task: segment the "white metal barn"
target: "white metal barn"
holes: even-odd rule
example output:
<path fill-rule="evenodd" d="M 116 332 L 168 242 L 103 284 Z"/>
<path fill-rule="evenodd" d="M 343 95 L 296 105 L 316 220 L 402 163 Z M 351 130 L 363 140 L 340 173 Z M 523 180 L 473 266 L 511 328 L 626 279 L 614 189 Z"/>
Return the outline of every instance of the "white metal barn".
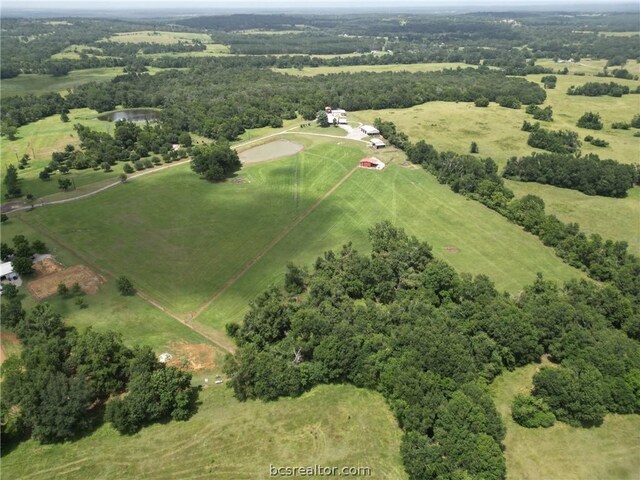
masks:
<path fill-rule="evenodd" d="M 374 127 L 370 125 L 362 125 L 360 128 L 362 132 L 368 135 L 376 135 L 380 134 L 379 130 Z"/>

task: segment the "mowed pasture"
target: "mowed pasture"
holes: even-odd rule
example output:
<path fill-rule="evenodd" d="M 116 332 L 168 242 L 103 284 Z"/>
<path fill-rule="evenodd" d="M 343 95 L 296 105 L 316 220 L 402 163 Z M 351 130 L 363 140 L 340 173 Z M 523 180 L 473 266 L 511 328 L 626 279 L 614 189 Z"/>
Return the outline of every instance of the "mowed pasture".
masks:
<path fill-rule="evenodd" d="M 306 67 L 300 69 L 296 68 L 273 68 L 272 70 L 279 73 L 306 77 L 320 75 L 326 75 L 338 73 L 377 72 L 425 72 L 440 71 L 445 69 L 468 68 L 478 67 L 459 62 L 450 62 L 448 63 L 429 63 L 407 64 L 369 65 L 337 66 Z"/>
<path fill-rule="evenodd" d="M 514 396 L 519 393 L 529 393 L 532 387 L 532 377 L 541 365 L 529 365 L 510 372 L 505 372 L 494 380 L 490 387 L 497 408 L 507 428 L 504 454 L 506 459 L 508 480 L 536 480 L 540 479 L 559 480 L 601 479 L 614 480 L 635 480 L 640 474 L 640 457 L 637 453 L 640 449 L 640 415 L 606 415 L 603 425 L 593 428 L 576 428 L 560 422 L 549 428 L 528 429 L 516 424 L 511 418 L 511 404 Z"/>
<path fill-rule="evenodd" d="M 307 142 L 308 148 L 294 157 L 246 166 L 238 177 L 222 184 L 212 185 L 194 175 L 186 165 L 151 175 L 78 202 L 48 207 L 20 214 L 16 218 L 57 239 L 101 270 L 114 276 L 125 274 L 141 290 L 172 311 L 188 318 L 250 263 L 262 255 L 267 255 L 242 278 L 242 297 L 232 302 L 234 311 L 242 312 L 250 300 L 270 282 L 277 279 L 288 259 L 309 262 L 328 248 L 335 248 L 352 239 L 362 249 L 368 248 L 367 229 L 378 221 L 389 219 L 433 245 L 436 255 L 448 259 L 458 270 L 489 275 L 501 289 L 517 292 L 540 271 L 552 279 L 566 280 L 580 276 L 578 271 L 567 266 L 536 239 L 494 212 L 451 191 L 421 169 L 393 165 L 383 172 L 356 170 L 306 218 L 296 225 L 302 214 L 342 181 L 368 151 L 360 143 L 314 137 L 306 141 L 303 135 L 290 135 L 292 142 Z M 215 318 L 205 315 L 203 323 L 218 328 L 228 321 L 227 310 L 218 305 L 236 297 L 235 286 L 209 309 Z M 450 246 L 458 252 L 450 255 L 444 248 Z M 274 241 L 277 248 L 265 251 Z"/>
<path fill-rule="evenodd" d="M 224 385 L 213 385 L 200 392 L 201 403 L 195 416 L 187 421 L 153 425 L 132 436 L 121 436 L 109 425 L 102 426 L 96 432 L 75 442 L 55 445 L 40 445 L 30 439 L 2 457 L 2 474 L 8 478 L 29 478 L 35 480 L 63 477 L 69 479 L 153 478 L 157 480 L 181 478 L 208 478 L 235 480 L 270 479 L 269 466 L 304 466 L 317 464 L 338 467 L 353 466 L 370 467 L 371 475 L 365 478 L 392 480 L 406 479 L 399 452 L 401 431 L 381 395 L 373 392 L 345 385 L 320 386 L 295 399 L 287 398 L 267 403 L 256 401 L 238 402 Z"/>
<path fill-rule="evenodd" d="M 80 309 L 74 303 L 74 299 L 62 299 L 57 294 L 44 300 L 53 306 L 54 310 L 60 313 L 67 323 L 81 330 L 90 327 L 103 331 L 112 330 L 121 334 L 126 344 L 130 345 L 139 344 L 148 345 L 157 352 L 165 351 L 173 342 L 182 341 L 192 344 L 205 343 L 215 348 L 212 343 L 186 326 L 173 319 L 138 296 L 124 297 L 117 292 L 114 279 L 107 279 L 106 283 L 101 285 L 97 294 L 83 296 L 88 308 Z M 2 228 L 2 241 L 9 243 L 15 235 L 24 235 L 30 240 L 40 239 L 44 241 L 55 259 L 67 267 L 84 263 L 80 258 L 51 239 L 46 237 L 23 222 L 11 218 Z M 36 305 L 36 300 L 25 292 L 23 299 L 23 307 L 28 311 Z"/>
<path fill-rule="evenodd" d="M 78 202 L 39 209 L 21 214 L 17 217 L 63 242 L 99 268 L 114 275 L 127 274 L 138 288 L 171 310 L 183 314 L 201 305 L 247 262 L 255 256 L 290 223 L 343 177 L 362 155 L 360 149 L 334 145 L 324 145 L 310 148 L 291 158 L 244 167 L 239 177 L 220 184 L 211 184 L 192 173 L 187 165 L 155 173 Z"/>
<path fill-rule="evenodd" d="M 561 71 L 566 67 L 571 75 L 577 73 L 588 75 L 595 75 L 603 72 L 608 60 L 584 58 L 576 62 L 556 62 L 552 59 L 540 59 L 536 60 L 536 65 L 552 69 L 555 71 Z M 610 73 L 615 69 L 623 68 L 635 75 L 640 74 L 640 63 L 635 60 L 628 60 L 624 66 L 619 66 L 607 67 Z M 612 78 L 608 80 L 616 81 L 618 79 Z M 625 32 L 610 32 L 613 33 L 627 33 Z M 627 36 L 625 35 L 616 35 L 619 36 Z M 634 35 L 638 35 L 637 31 Z"/>
<path fill-rule="evenodd" d="M 604 239 L 621 240 L 628 242 L 630 252 L 640 256 L 640 188 L 636 187 L 630 190 L 628 197 L 620 199 L 597 196 L 589 196 L 574 190 L 545 185 L 507 180 L 506 185 L 519 197 L 526 195 L 536 195 L 544 200 L 547 213 L 555 215 L 565 223 L 575 222 L 579 224 L 584 232 L 600 234 Z"/>
<path fill-rule="evenodd" d="M 523 120 L 533 121 L 533 117 L 525 113 L 525 106 L 518 110 L 503 108 L 494 103 L 486 108 L 475 107 L 473 103 L 429 102 L 406 109 L 370 110 L 350 113 L 350 121 L 372 122 L 377 117 L 395 122 L 399 129 L 408 134 L 412 141 L 424 140 L 440 150 L 450 150 L 460 153 L 468 153 L 472 140 L 478 143 L 480 155 L 492 157 L 499 166 L 504 166 L 507 160 L 513 156 L 527 155 L 534 151 L 543 151 L 526 145 L 529 133 L 521 130 Z M 571 96 L 565 94 L 570 85 L 579 85 L 589 82 L 608 82 L 614 80 L 610 78 L 571 76 L 558 76 L 557 88 L 547 90 L 547 99 L 542 106 L 552 105 L 554 114 L 554 122 L 541 122 L 546 129 L 568 129 L 578 132 L 581 141 L 587 134 L 610 142 L 610 147 L 600 148 L 583 141 L 582 153 L 595 153 L 604 158 L 610 158 L 625 163 L 640 162 L 640 138 L 632 136 L 636 130 L 615 130 L 610 127 L 613 122 L 630 121 L 634 114 L 640 113 L 640 95 L 625 95 L 619 98 L 604 96 L 599 97 Z M 578 128 L 575 123 L 587 111 L 600 112 L 605 128 L 599 131 Z M 635 88 L 640 82 L 614 79 L 619 83 Z M 543 75 L 533 75 L 526 78 L 538 83 Z"/>

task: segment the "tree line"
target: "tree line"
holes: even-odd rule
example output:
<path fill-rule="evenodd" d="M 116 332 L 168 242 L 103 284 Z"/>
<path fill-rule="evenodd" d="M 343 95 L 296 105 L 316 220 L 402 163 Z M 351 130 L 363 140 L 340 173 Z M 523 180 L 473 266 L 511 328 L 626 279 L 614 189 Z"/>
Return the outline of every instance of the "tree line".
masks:
<path fill-rule="evenodd" d="M 411 479 L 466 478 L 504 479 L 506 474 L 502 451 L 505 428 L 486 387 L 499 373 L 537 361 L 546 352 L 560 368 L 540 370 L 534 394 L 561 421 L 584 426 L 599 425 L 607 412 L 626 413 L 639 412 L 640 389 L 636 380 L 640 371 L 640 319 L 628 300 L 613 287 L 601 287 L 585 280 L 572 282 L 560 288 L 540 277 L 516 298 L 498 292 L 487 276 L 460 275 L 444 261 L 434 259 L 429 245 L 410 236 L 387 221 L 370 228 L 371 255 L 361 255 L 349 243 L 338 251 L 330 251 L 318 258 L 310 270 L 289 263 L 282 286 L 273 286 L 256 297 L 242 324 L 226 325 L 239 347 L 235 355 L 229 355 L 224 366 L 238 400 L 254 399 L 273 400 L 283 396 L 297 396 L 321 383 L 349 383 L 381 392 L 402 427 L 401 457 Z M 625 361 L 620 363 L 617 344 L 625 350 Z M 565 390 L 555 388 L 568 376 Z"/>
<path fill-rule="evenodd" d="M 504 177 L 527 182 L 534 182 L 577 190 L 589 195 L 598 195 L 621 198 L 627 196 L 627 191 L 636 184 L 640 183 L 640 171 L 638 166 L 619 163 L 613 160 L 602 160 L 595 154 L 590 154 L 580 157 L 567 154 L 539 153 L 533 153 L 529 156 L 513 157 L 508 161 L 503 173 Z"/>
<path fill-rule="evenodd" d="M 540 238 L 545 245 L 553 247 L 557 255 L 567 263 L 586 272 L 593 279 L 611 284 L 628 297 L 636 308 L 640 308 L 640 258 L 628 252 L 628 242 L 607 240 L 596 234 L 588 236 L 581 232 L 578 223 L 565 224 L 554 216 L 546 214 L 544 200 L 530 194 L 520 199 L 515 199 L 512 191 L 506 187 L 497 170 L 497 166 L 491 158 L 481 158 L 471 155 L 462 155 L 452 152 L 439 152 L 431 145 L 421 140 L 414 144 L 408 141 L 395 145 L 403 149 L 412 163 L 419 164 L 432 173 L 440 183 L 448 184 L 452 190 L 481 202 Z"/>

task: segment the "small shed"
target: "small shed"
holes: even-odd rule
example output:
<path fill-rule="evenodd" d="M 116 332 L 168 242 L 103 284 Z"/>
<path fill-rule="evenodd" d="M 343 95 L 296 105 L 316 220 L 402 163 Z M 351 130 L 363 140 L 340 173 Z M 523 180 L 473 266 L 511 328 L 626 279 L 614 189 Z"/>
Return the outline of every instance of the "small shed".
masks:
<path fill-rule="evenodd" d="M 0 265 L 0 280 L 9 280 L 11 275 L 14 274 L 14 270 L 13 266 L 11 262 L 5 262 L 1 264 Z"/>
<path fill-rule="evenodd" d="M 360 162 L 360 167 L 381 170 L 385 167 L 385 163 L 378 159 L 374 157 L 369 157 L 362 159 Z"/>
<path fill-rule="evenodd" d="M 371 140 L 371 144 L 373 148 L 377 149 L 384 148 L 386 145 L 383 141 L 377 138 L 372 138 Z"/>
<path fill-rule="evenodd" d="M 370 125 L 362 125 L 360 128 L 362 132 L 368 135 L 376 135 L 380 134 L 380 131 L 374 127 Z"/>

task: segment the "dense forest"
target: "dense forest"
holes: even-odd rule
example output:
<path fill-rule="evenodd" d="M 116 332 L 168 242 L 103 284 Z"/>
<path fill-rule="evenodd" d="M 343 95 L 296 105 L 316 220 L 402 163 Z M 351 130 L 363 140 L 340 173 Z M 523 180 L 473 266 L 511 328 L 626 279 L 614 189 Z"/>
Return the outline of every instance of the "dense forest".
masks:
<path fill-rule="evenodd" d="M 225 364 L 236 398 L 274 400 L 282 396 L 296 396 L 321 383 L 348 383 L 382 392 L 404 431 L 400 454 L 411 479 L 477 478 L 504 479 L 506 471 L 502 449 L 505 427 L 485 386 L 501 372 L 539 360 L 546 352 L 559 368 L 543 368 L 534 378 L 534 389 L 528 402 L 553 415 L 552 419 L 583 426 L 599 426 L 606 413 L 640 413 L 640 345 L 638 341 L 640 318 L 627 299 L 612 287 L 600 287 L 588 281 L 574 281 L 561 288 L 540 277 L 516 298 L 498 292 L 485 276 L 460 275 L 444 262 L 434 259 L 429 246 L 384 221 L 370 229 L 371 256 L 359 255 L 349 243 L 339 251 L 328 251 L 314 263 L 312 271 L 289 264 L 282 288 L 272 287 L 256 298 L 242 325 L 229 324 L 226 329 L 236 340 L 240 349 Z M 521 417 L 530 419 L 526 410 Z"/>

